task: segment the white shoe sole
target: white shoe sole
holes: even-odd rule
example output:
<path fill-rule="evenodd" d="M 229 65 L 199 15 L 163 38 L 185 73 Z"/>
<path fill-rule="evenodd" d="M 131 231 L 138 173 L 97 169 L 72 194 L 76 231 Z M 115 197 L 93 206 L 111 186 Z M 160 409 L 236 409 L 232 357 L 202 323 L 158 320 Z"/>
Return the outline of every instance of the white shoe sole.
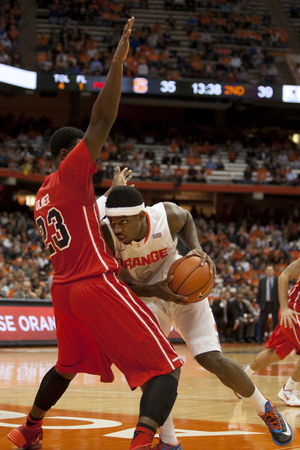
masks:
<path fill-rule="evenodd" d="M 300 401 L 299 404 L 295 404 L 297 405 L 289 403 L 289 400 L 285 398 L 285 396 L 284 395 L 280 396 L 280 392 L 278 395 L 279 399 L 281 399 L 287 406 L 294 407 L 300 407 Z"/>

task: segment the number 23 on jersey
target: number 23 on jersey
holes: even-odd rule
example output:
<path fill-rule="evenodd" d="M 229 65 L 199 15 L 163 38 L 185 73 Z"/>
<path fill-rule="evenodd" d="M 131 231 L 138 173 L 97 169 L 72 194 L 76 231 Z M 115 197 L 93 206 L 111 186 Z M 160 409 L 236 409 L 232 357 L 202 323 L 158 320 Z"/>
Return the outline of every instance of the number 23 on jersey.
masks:
<path fill-rule="evenodd" d="M 39 216 L 36 220 L 37 225 L 41 234 L 46 247 L 49 249 L 50 255 L 51 257 L 56 254 L 59 249 L 61 251 L 69 247 L 71 240 L 71 236 L 65 223 L 63 216 L 59 210 L 53 207 L 47 212 L 46 222 L 43 217 Z"/>

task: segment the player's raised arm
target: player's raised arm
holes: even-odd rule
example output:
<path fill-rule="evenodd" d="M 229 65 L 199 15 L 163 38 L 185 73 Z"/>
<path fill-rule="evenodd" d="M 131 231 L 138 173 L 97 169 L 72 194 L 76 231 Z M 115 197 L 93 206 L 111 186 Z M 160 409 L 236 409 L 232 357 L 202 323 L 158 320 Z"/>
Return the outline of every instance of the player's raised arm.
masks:
<path fill-rule="evenodd" d="M 298 313 L 289 308 L 288 303 L 288 299 L 289 281 L 300 276 L 300 258 L 293 262 L 282 272 L 278 278 L 278 292 L 280 305 L 281 309 L 280 314 L 280 324 L 285 327 L 290 327 L 292 329 L 293 323 L 297 323 L 297 317 L 300 313 Z"/>
<path fill-rule="evenodd" d="M 112 126 L 116 118 L 121 94 L 121 90 L 123 71 L 123 64 L 127 56 L 129 48 L 129 39 L 134 21 L 134 17 L 132 17 L 127 23 L 123 31 L 123 33 L 112 60 L 111 66 L 106 78 L 105 84 L 97 98 L 92 110 L 91 119 L 84 137 L 85 142 L 94 162 L 99 154 L 102 147 L 106 140 Z"/>
<path fill-rule="evenodd" d="M 180 239 L 187 247 L 190 251 L 187 256 L 193 255 L 198 256 L 202 259 L 201 264 L 202 266 L 206 261 L 209 264 L 211 273 L 216 277 L 216 270 L 215 265 L 209 256 L 203 250 L 199 242 L 196 228 L 192 217 L 190 213 L 174 203 L 168 202 L 164 202 L 164 206 L 166 210 L 170 231 L 173 239 L 177 235 Z"/>

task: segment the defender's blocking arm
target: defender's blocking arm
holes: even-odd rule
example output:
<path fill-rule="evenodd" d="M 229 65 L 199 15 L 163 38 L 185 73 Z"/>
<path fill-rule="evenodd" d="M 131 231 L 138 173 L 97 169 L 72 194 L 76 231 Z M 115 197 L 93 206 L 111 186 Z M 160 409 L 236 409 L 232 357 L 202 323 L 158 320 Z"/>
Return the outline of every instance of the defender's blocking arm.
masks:
<path fill-rule="evenodd" d="M 127 22 L 120 41 L 114 54 L 110 69 L 106 79 L 105 84 L 97 98 L 92 110 L 90 123 L 84 136 L 84 140 L 94 162 L 99 154 L 101 149 L 105 142 L 112 126 L 116 118 L 120 100 L 123 72 L 123 64 L 127 56 L 129 48 L 129 39 L 134 21 L 134 16 Z"/>

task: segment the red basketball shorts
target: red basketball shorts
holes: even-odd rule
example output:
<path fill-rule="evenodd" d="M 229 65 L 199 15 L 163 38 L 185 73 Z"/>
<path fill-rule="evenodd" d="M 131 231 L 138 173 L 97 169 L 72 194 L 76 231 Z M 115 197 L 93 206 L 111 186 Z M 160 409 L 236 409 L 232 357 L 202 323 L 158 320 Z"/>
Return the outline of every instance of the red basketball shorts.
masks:
<path fill-rule="evenodd" d="M 111 272 L 99 278 L 84 280 L 62 285 L 54 284 L 51 291 L 56 320 L 58 347 L 58 360 L 55 368 L 61 373 L 76 373 L 80 372 L 99 375 L 102 382 L 112 382 L 114 378 L 111 368 L 112 362 L 124 374 L 131 389 L 142 385 L 155 376 L 167 374 L 183 364 L 175 351 L 161 330 L 153 314 L 135 294 Z"/>
<path fill-rule="evenodd" d="M 297 324 L 293 324 L 293 328 L 285 328 L 279 324 L 274 330 L 266 344 L 266 348 L 271 348 L 276 350 L 276 354 L 280 357 L 281 361 L 283 359 L 295 349 L 296 354 L 300 355 L 300 320 L 298 315 L 297 320 Z"/>

